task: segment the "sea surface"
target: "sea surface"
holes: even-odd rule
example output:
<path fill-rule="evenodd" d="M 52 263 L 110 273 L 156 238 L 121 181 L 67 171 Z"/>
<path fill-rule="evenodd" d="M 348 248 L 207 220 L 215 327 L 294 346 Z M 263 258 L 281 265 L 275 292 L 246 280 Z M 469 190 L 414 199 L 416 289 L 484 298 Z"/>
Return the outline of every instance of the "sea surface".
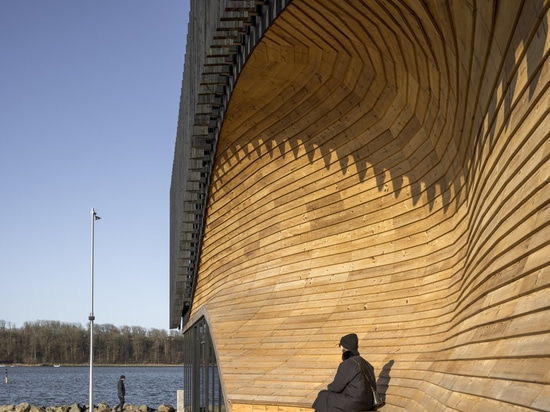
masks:
<path fill-rule="evenodd" d="M 89 380 L 90 370 L 88 366 L 74 367 L 59 367 L 45 366 L 41 367 L 13 366 L 15 367 L 0 367 L 0 405 L 8 405 L 26 402 L 32 405 L 45 407 L 54 406 L 70 405 L 77 403 L 84 405 L 89 404 Z M 183 366 L 166 367 L 120 366 L 105 367 L 99 366 L 93 366 L 93 400 L 94 406 L 103 401 L 111 407 L 118 405 L 117 390 L 117 383 L 120 375 L 125 375 L 126 403 L 139 406 L 144 405 L 157 409 L 159 405 L 167 404 L 177 408 L 177 390 L 183 389 Z M 7 373 L 8 383 L 5 383 Z"/>

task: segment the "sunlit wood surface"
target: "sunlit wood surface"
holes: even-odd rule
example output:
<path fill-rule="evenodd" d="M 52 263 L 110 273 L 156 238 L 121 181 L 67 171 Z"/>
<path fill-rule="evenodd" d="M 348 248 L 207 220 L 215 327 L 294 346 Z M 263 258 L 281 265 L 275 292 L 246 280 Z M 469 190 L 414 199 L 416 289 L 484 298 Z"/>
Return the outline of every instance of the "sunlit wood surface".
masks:
<path fill-rule="evenodd" d="M 375 366 L 380 391 L 387 397 L 385 411 L 493 411 L 550 410 L 549 178 L 549 68 L 548 1 L 402 0 L 293 0 L 277 18 L 250 56 L 235 85 L 223 120 L 212 173 L 192 316 L 207 315 L 216 349 L 225 396 L 236 412 L 308 410 L 317 392 L 330 382 L 340 360 L 337 345 L 340 336 L 354 331 L 360 338 L 360 353 Z"/>

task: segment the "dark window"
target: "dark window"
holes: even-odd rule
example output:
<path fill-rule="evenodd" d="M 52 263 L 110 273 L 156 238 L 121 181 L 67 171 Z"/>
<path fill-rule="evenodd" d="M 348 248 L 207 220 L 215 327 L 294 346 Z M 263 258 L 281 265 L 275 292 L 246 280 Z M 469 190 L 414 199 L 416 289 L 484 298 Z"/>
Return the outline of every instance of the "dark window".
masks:
<path fill-rule="evenodd" d="M 225 412 L 225 405 L 220 381 L 218 371 L 217 362 L 213 345 L 208 326 L 204 317 L 202 318 L 184 333 L 184 407 L 186 412 L 191 412 L 195 411 L 204 412 Z"/>

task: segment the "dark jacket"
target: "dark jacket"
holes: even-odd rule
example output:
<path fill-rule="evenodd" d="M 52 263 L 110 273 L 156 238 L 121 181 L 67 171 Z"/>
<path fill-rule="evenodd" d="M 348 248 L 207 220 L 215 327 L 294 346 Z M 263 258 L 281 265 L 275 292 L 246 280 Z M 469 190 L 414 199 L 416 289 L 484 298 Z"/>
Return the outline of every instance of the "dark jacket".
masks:
<path fill-rule="evenodd" d="M 118 397 L 120 398 L 124 398 L 125 396 L 125 389 L 124 380 L 120 379 L 119 380 L 117 385 Z"/>
<path fill-rule="evenodd" d="M 342 362 L 339 366 L 335 376 L 333 382 L 329 384 L 327 390 L 322 390 L 315 401 L 312 406 L 316 412 L 359 412 L 371 410 L 373 406 L 373 397 L 370 384 L 368 380 L 365 376 L 365 372 L 374 377 L 374 370 L 372 366 L 357 353 L 351 353 L 349 357 Z"/>

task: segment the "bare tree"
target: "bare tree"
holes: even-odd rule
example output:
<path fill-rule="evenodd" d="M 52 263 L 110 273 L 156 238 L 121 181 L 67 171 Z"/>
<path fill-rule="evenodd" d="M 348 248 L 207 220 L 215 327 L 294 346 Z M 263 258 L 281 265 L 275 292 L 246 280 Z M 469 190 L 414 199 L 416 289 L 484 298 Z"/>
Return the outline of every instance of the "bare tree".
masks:
<path fill-rule="evenodd" d="M 79 324 L 71 324 L 54 321 L 44 321 L 26 322 L 21 329 L 10 323 L 0 319 L 0 362 L 5 363 L 10 362 L 32 364 L 87 364 L 89 352 L 89 341 L 88 330 Z M 94 334 L 94 356 L 97 364 L 181 364 L 183 360 L 183 336 L 179 332 L 154 329 L 149 330 L 136 326 L 125 326 L 118 328 L 112 324 L 95 325 Z"/>

